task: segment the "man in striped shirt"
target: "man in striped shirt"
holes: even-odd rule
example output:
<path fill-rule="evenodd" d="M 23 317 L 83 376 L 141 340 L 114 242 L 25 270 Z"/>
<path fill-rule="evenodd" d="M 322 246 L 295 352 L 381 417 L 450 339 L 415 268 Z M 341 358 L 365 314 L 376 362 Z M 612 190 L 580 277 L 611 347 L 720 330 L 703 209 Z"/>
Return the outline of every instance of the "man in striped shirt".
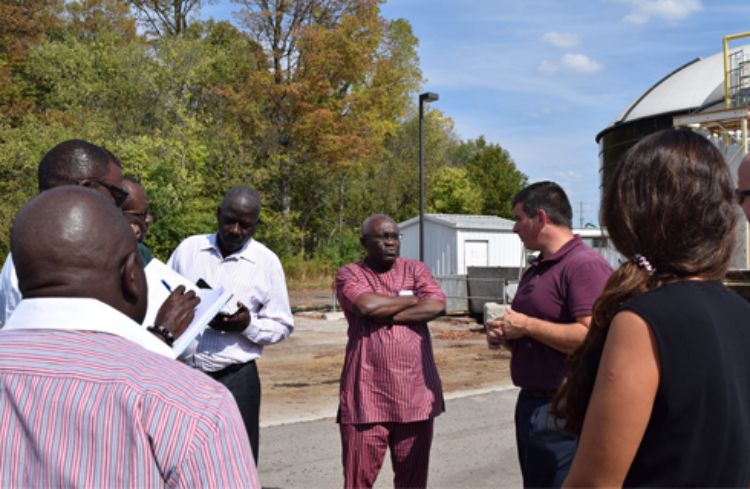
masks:
<path fill-rule="evenodd" d="M 364 260 L 341 267 L 336 277 L 337 296 L 349 324 L 346 354 L 341 378 L 339 415 L 345 488 L 372 487 L 382 464 L 386 449 L 390 447 L 395 487 L 426 488 L 434 417 L 445 411 L 441 383 L 434 360 L 427 322 L 442 314 L 445 308 L 445 297 L 426 265 L 419 261 L 399 258 L 400 238 L 398 225 L 387 215 L 372 215 L 363 223 L 361 241 L 368 254 Z"/>
<path fill-rule="evenodd" d="M 247 437 L 236 405 L 225 387 L 167 356 L 172 350 L 140 326 L 146 310 L 147 286 L 135 239 L 122 213 L 96 191 L 81 187 L 65 186 L 43 192 L 23 208 L 15 220 L 11 236 L 11 246 L 23 299 L 0 334 L 0 424 L 2 431 L 0 462 L 0 487 L 243 487 L 260 488 Z"/>

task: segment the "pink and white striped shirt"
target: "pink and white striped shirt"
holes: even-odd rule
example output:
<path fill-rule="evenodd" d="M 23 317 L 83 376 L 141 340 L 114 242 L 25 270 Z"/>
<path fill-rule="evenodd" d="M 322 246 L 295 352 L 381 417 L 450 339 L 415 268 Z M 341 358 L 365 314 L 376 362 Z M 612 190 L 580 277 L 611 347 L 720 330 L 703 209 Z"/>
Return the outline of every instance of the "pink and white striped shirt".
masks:
<path fill-rule="evenodd" d="M 403 423 L 420 421 L 437 416 L 445 410 L 441 383 L 435 363 L 427 324 L 383 326 L 357 316 L 353 311 L 353 303 L 363 293 L 375 293 L 387 296 L 398 296 L 401 291 L 409 291 L 421 299 L 432 298 L 445 302 L 445 297 L 426 265 L 416 260 L 398 258 L 390 270 L 379 274 L 361 261 L 344 266 L 338 272 L 336 278 L 337 297 L 349 324 L 345 359 L 341 377 L 339 423 L 358 424 L 393 422 Z"/>
<path fill-rule="evenodd" d="M 0 334 L 0 425 L 2 432 L 0 447 L 0 487 L 241 487 L 260 488 L 246 432 L 235 402 L 227 389 L 207 376 L 176 361 L 146 350 L 133 342 L 112 332 L 95 331 L 90 325 L 94 321 L 139 331 L 141 327 L 107 305 L 92 299 L 32 299 L 37 307 L 29 309 L 22 302 Z M 82 317 L 89 327 L 84 330 L 54 328 L 55 317 L 61 318 L 60 310 Z"/>

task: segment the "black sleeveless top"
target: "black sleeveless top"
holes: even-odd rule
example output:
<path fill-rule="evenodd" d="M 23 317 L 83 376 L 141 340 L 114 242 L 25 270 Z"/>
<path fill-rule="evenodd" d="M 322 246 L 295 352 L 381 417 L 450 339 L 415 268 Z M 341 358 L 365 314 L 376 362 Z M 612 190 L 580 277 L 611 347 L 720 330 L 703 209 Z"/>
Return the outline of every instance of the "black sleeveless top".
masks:
<path fill-rule="evenodd" d="M 626 302 L 622 309 L 634 311 L 650 326 L 657 341 L 661 377 L 651 417 L 644 436 L 625 481 L 625 486 L 718 486 L 747 487 L 750 483 L 750 304 L 719 282 L 684 281 L 667 285 Z"/>

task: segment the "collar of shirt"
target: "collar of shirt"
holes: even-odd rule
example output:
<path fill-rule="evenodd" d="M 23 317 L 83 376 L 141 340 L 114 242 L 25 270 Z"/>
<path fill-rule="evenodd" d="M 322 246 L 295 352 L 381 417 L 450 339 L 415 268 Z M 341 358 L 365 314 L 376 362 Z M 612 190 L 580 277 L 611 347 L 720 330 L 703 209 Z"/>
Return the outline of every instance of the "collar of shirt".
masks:
<path fill-rule="evenodd" d="M 541 256 L 532 263 L 533 266 L 537 266 L 543 263 L 546 264 L 560 261 L 563 257 L 569 253 L 574 249 L 583 243 L 579 235 L 574 235 L 574 237 L 568 241 L 556 252 L 548 258 L 540 255 Z"/>
<path fill-rule="evenodd" d="M 43 329 L 93 331 L 116 335 L 131 341 L 152 352 L 174 359 L 175 355 L 172 349 L 141 326 L 119 311 L 100 301 L 89 298 L 61 298 L 35 298 L 22 300 L 5 325 L 4 330 L 23 329 Z"/>
<path fill-rule="evenodd" d="M 256 248 L 253 244 L 255 240 L 251 237 L 241 249 L 224 258 L 218 245 L 218 233 L 207 235 L 207 243 L 199 249 L 202 251 L 213 251 L 219 258 L 228 260 L 231 259 L 238 260 L 242 259 L 253 263 L 257 263 L 257 255 Z"/>

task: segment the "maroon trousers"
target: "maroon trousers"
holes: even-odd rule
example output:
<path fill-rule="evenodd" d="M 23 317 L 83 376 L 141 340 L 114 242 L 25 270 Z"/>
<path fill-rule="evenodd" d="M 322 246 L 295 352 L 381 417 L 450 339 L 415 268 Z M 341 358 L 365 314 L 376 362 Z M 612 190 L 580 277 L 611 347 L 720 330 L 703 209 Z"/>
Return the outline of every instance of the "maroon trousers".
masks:
<path fill-rule="evenodd" d="M 390 447 L 395 488 L 426 488 L 429 468 L 429 457 L 433 433 L 433 418 L 423 421 L 408 423 L 340 424 L 342 447 L 342 458 L 344 477 L 344 488 L 349 489 L 372 488 L 383 463 L 386 451 Z"/>

